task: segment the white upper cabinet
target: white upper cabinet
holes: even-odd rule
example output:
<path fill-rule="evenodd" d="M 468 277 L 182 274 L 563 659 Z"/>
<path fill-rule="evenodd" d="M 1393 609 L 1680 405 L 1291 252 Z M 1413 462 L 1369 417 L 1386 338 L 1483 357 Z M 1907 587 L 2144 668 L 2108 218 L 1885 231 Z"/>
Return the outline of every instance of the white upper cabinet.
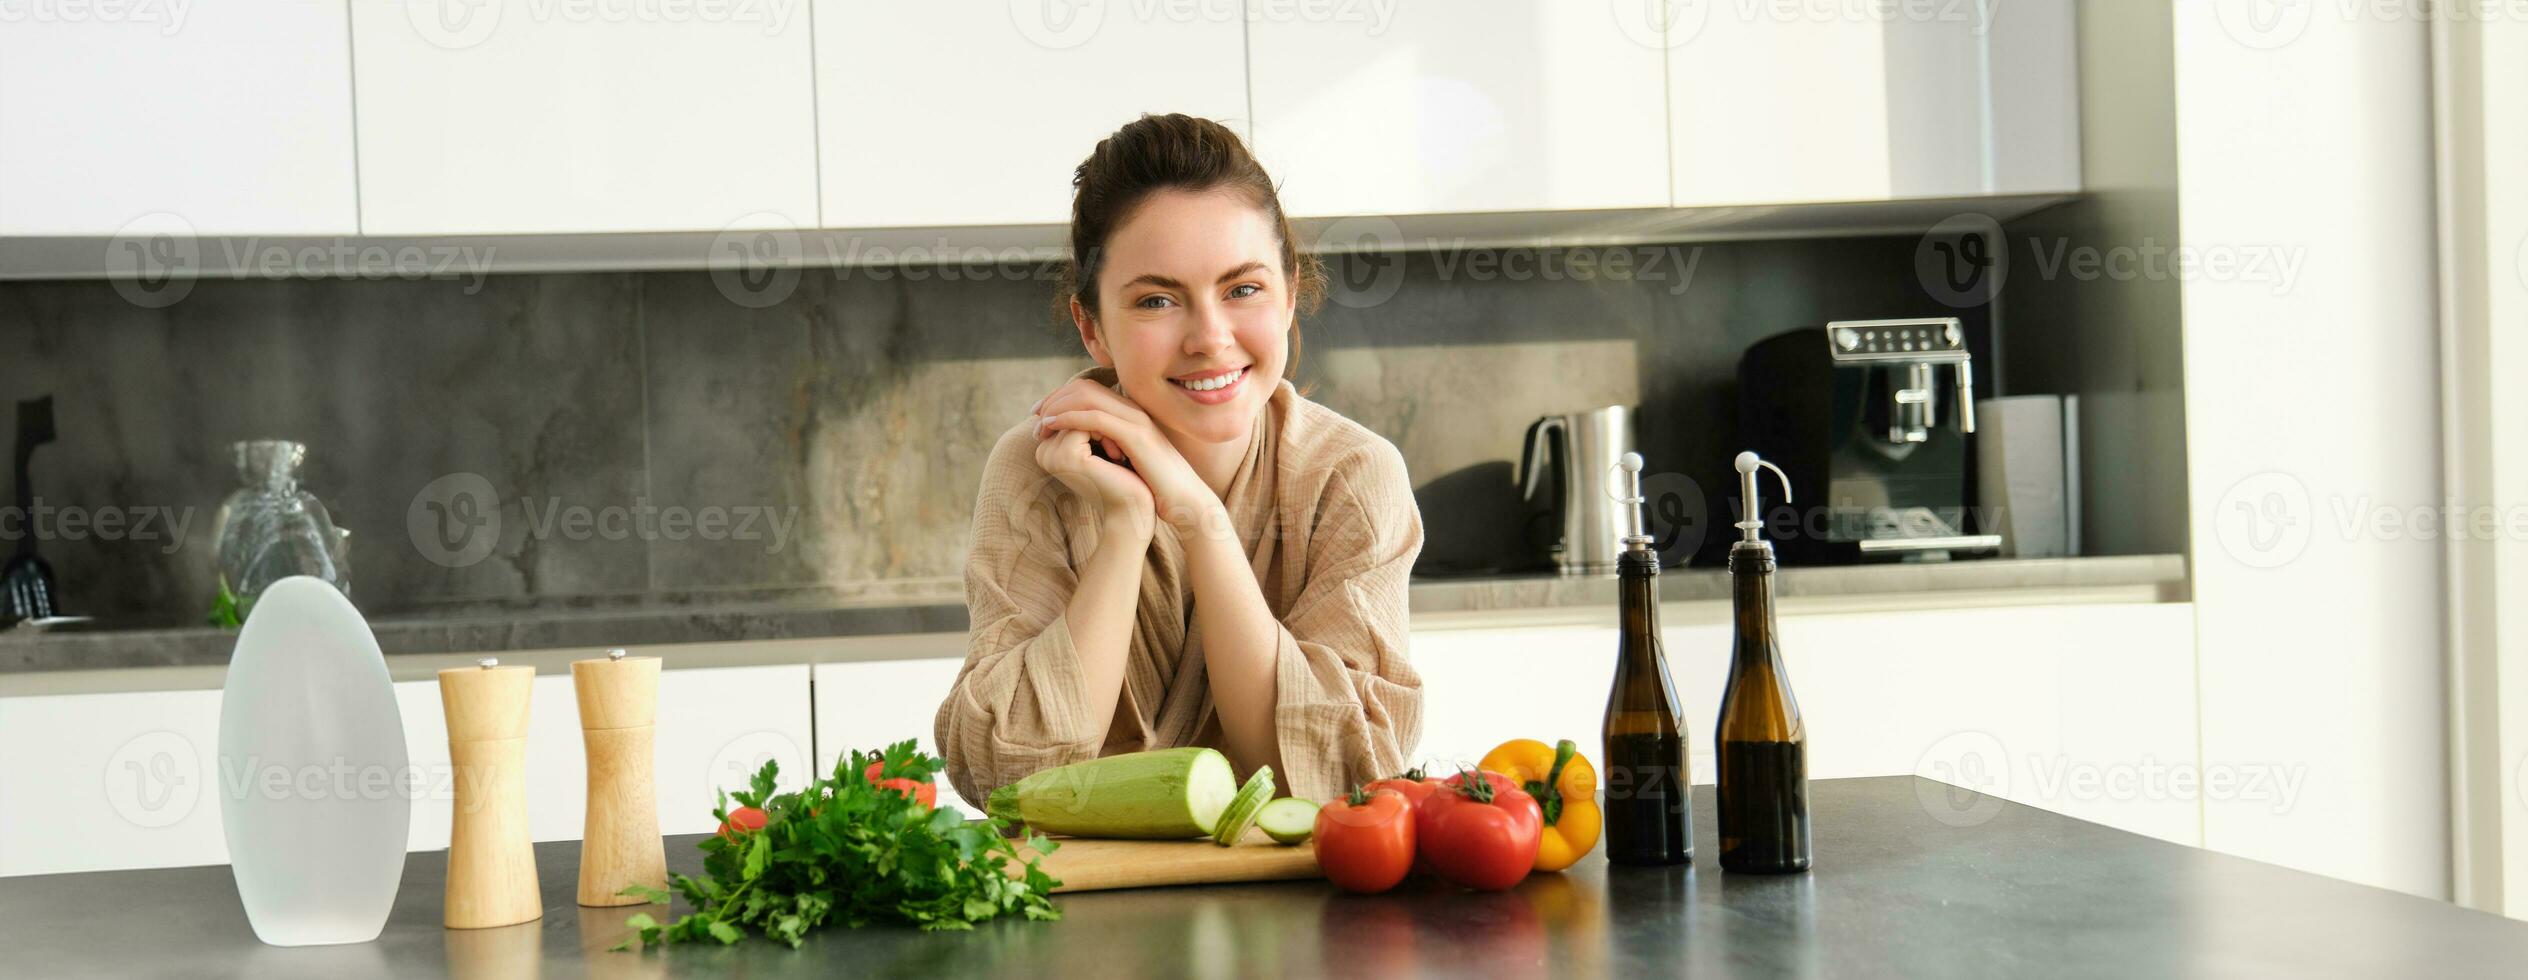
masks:
<path fill-rule="evenodd" d="M 2079 189 L 2076 69 L 2071 0 L 1817 5 L 1766 1 L 1674 4 L 1668 75 L 1675 204 L 1681 207 L 2075 192 Z"/>
<path fill-rule="evenodd" d="M 149 231 L 207 235 L 348 235 L 357 232 L 346 11 L 342 4 L 277 0 L 205 0 L 197 3 L 85 4 L 0 0 L 0 236 L 111 236 L 144 217 Z"/>
<path fill-rule="evenodd" d="M 1144 113 L 1178 112 L 1221 120 L 1246 135 L 1245 35 L 1236 4 L 923 2 L 837 0 L 814 7 L 824 225 L 841 228 L 1065 223 L 1069 218 L 1071 174 L 1102 138 Z"/>
<path fill-rule="evenodd" d="M 817 212 L 810 12 L 808 3 L 582 4 L 465 0 L 352 0 L 363 231 L 371 235 L 689 231 L 812 226 Z"/>
<path fill-rule="evenodd" d="M 1067 222 L 1071 174 L 1099 140 L 1143 113 L 1183 112 L 1224 121 L 1251 141 L 1294 216 L 1502 214 L 1512 224 L 1604 209 L 1728 207 L 2063 193 L 2080 191 L 2074 0 L 1809 4 L 1792 0 L 1471 0 L 1042 2 L 845 0 L 620 4 L 524 0 L 240 0 L 128 5 L 0 0 L 0 238 L 59 238 L 47 274 L 92 274 L 106 255 L 79 240 L 126 234 L 221 236 L 549 236 L 525 247 L 588 265 L 693 263 L 691 235 L 740 230 L 968 228 L 983 240 L 1019 225 L 1021 241 Z"/>
<path fill-rule="evenodd" d="M 1630 5 L 1542 0 L 1393 0 L 1379 3 L 1251 4 L 1249 31 L 1250 87 L 1258 152 L 1283 186 L 1284 205 L 1297 216 L 1663 207 L 1669 203 L 1662 51 L 1657 33 L 1629 28 L 1613 11 Z"/>

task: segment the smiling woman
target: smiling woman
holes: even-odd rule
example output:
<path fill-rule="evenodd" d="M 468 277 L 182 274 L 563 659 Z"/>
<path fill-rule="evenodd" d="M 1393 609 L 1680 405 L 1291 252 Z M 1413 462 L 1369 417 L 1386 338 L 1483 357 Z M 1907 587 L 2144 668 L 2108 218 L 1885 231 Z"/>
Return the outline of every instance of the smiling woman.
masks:
<path fill-rule="evenodd" d="M 966 569 L 970 654 L 936 724 L 950 779 L 968 800 L 1044 768 L 1122 752 L 1200 744 L 1225 751 L 1242 776 L 1270 764 L 1292 794 L 1326 800 L 1353 784 L 1400 771 L 1420 732 L 1420 681 L 1407 660 L 1407 579 L 1423 533 L 1402 457 L 1385 439 L 1298 394 L 1285 377 L 1298 348 L 1297 313 L 1315 303 L 1322 276 L 1297 248 L 1270 178 L 1231 130 L 1209 119 L 1146 115 L 1101 142 L 1074 175 L 1073 271 L 1062 303 L 1094 366 L 1049 395 L 993 448 L 978 497 Z"/>

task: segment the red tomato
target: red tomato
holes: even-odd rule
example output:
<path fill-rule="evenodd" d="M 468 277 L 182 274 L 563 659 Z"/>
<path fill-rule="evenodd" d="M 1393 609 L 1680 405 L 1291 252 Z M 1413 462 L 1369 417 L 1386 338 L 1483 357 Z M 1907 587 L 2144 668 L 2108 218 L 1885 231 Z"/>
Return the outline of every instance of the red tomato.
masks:
<path fill-rule="evenodd" d="M 1438 793 L 1417 811 L 1420 852 L 1435 873 L 1457 884 L 1481 890 L 1503 890 L 1518 884 L 1531 871 L 1540 841 L 1543 817 L 1539 804 L 1522 790 L 1501 785 L 1507 779 L 1488 772 L 1482 786 L 1468 786 L 1463 779 L 1449 791 Z"/>
<path fill-rule="evenodd" d="M 751 806 L 741 806 L 730 811 L 719 827 L 718 833 L 721 837 L 735 840 L 738 833 L 749 833 L 760 830 L 768 823 L 768 817 L 765 811 Z"/>
<path fill-rule="evenodd" d="M 1436 816 L 1443 809 L 1464 799 L 1461 789 L 1467 782 L 1462 772 L 1442 780 L 1429 780 L 1430 786 L 1425 797 L 1417 802 L 1416 813 L 1418 838 L 1426 841 L 1432 838 Z M 1535 824 L 1541 836 L 1542 818 L 1541 806 L 1507 775 L 1483 769 L 1482 775 L 1497 799 L 1505 792 L 1514 792 L 1529 802 L 1529 808 L 1536 814 L 1530 823 Z M 1417 870 L 1427 873 L 1438 873 L 1424 854 L 1417 859 Z"/>
<path fill-rule="evenodd" d="M 934 783 L 903 778 L 879 779 L 884 762 L 871 762 L 865 771 L 865 777 L 880 788 L 894 789 L 916 801 L 923 809 L 935 807 L 936 787 Z"/>
<path fill-rule="evenodd" d="M 1372 792 L 1384 789 L 1395 791 L 1404 797 L 1408 803 L 1417 805 L 1441 787 L 1441 781 L 1422 776 L 1418 769 L 1399 776 L 1379 780 L 1369 783 L 1365 789 Z"/>
<path fill-rule="evenodd" d="M 1393 790 L 1369 791 L 1364 787 L 1355 790 L 1349 798 L 1332 801 L 1322 807 L 1315 821 L 1313 836 L 1316 858 L 1330 881 L 1347 891 L 1378 894 L 1395 886 L 1410 872 L 1416 850 L 1414 808 L 1403 795 Z"/>
<path fill-rule="evenodd" d="M 1415 769 L 1395 777 L 1375 781 L 1366 786 L 1369 791 L 1389 790 L 1402 795 L 1415 811 L 1417 826 L 1422 805 L 1442 788 L 1441 781 L 1424 776 L 1421 770 Z M 1418 873 L 1427 873 L 1431 871 L 1424 859 L 1417 853 L 1413 861 L 1413 870 Z"/>
<path fill-rule="evenodd" d="M 1487 769 L 1479 771 L 1485 781 L 1491 784 L 1496 793 L 1505 790 L 1517 790 L 1524 792 L 1523 786 L 1511 777 L 1499 772 Z M 1462 771 L 1441 781 L 1441 786 L 1452 789 L 1463 786 L 1466 782 L 1466 773 Z"/>

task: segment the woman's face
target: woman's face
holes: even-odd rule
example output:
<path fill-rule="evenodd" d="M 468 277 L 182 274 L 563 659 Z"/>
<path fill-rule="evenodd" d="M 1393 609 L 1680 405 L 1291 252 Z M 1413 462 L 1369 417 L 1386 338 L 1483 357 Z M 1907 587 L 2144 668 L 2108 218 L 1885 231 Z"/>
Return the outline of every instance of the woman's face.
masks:
<path fill-rule="evenodd" d="M 1210 443 L 1226 443 L 1245 436 L 1283 376 L 1296 300 L 1282 269 L 1278 239 L 1265 213 L 1235 191 L 1153 192 L 1110 236 L 1100 273 L 1095 317 L 1073 304 L 1073 316 L 1090 354 L 1100 365 L 1114 368 L 1125 394 L 1171 433 Z"/>

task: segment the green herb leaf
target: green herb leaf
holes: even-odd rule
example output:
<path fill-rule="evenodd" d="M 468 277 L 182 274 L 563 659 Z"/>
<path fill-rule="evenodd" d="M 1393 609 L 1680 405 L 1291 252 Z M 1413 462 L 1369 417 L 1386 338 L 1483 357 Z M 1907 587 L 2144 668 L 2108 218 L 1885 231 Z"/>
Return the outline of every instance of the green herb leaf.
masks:
<path fill-rule="evenodd" d="M 866 774 L 871 763 L 879 765 L 879 779 L 932 780 L 942 764 L 908 739 L 876 752 L 847 752 L 830 775 L 791 793 L 779 793 L 777 767 L 768 761 L 740 791 L 723 793 L 714 814 L 724 821 L 731 802 L 765 809 L 768 821 L 762 830 L 702 839 L 704 875 L 670 874 L 670 888 L 694 910 L 664 927 L 644 913 L 626 921 L 639 932 L 639 947 L 705 940 L 734 944 L 753 931 L 795 947 L 821 925 L 856 927 L 881 922 L 911 923 L 925 930 L 970 930 L 975 923 L 1011 914 L 1036 922 L 1061 918 L 1049 895 L 1060 883 L 1031 860 L 1019 864 L 1018 843 L 1004 838 L 1000 820 L 965 821 L 955 810 L 925 810 L 902 792 L 878 789 Z M 622 893 L 667 902 L 669 892 L 633 886 Z M 1039 854 L 1053 851 L 1054 843 L 1036 835 L 1023 842 Z"/>
<path fill-rule="evenodd" d="M 636 883 L 628 886 L 616 894 L 620 896 L 637 896 L 652 904 L 663 904 L 669 902 L 673 896 L 666 890 L 647 886 Z M 644 914 L 635 917 L 645 919 L 648 917 Z"/>

